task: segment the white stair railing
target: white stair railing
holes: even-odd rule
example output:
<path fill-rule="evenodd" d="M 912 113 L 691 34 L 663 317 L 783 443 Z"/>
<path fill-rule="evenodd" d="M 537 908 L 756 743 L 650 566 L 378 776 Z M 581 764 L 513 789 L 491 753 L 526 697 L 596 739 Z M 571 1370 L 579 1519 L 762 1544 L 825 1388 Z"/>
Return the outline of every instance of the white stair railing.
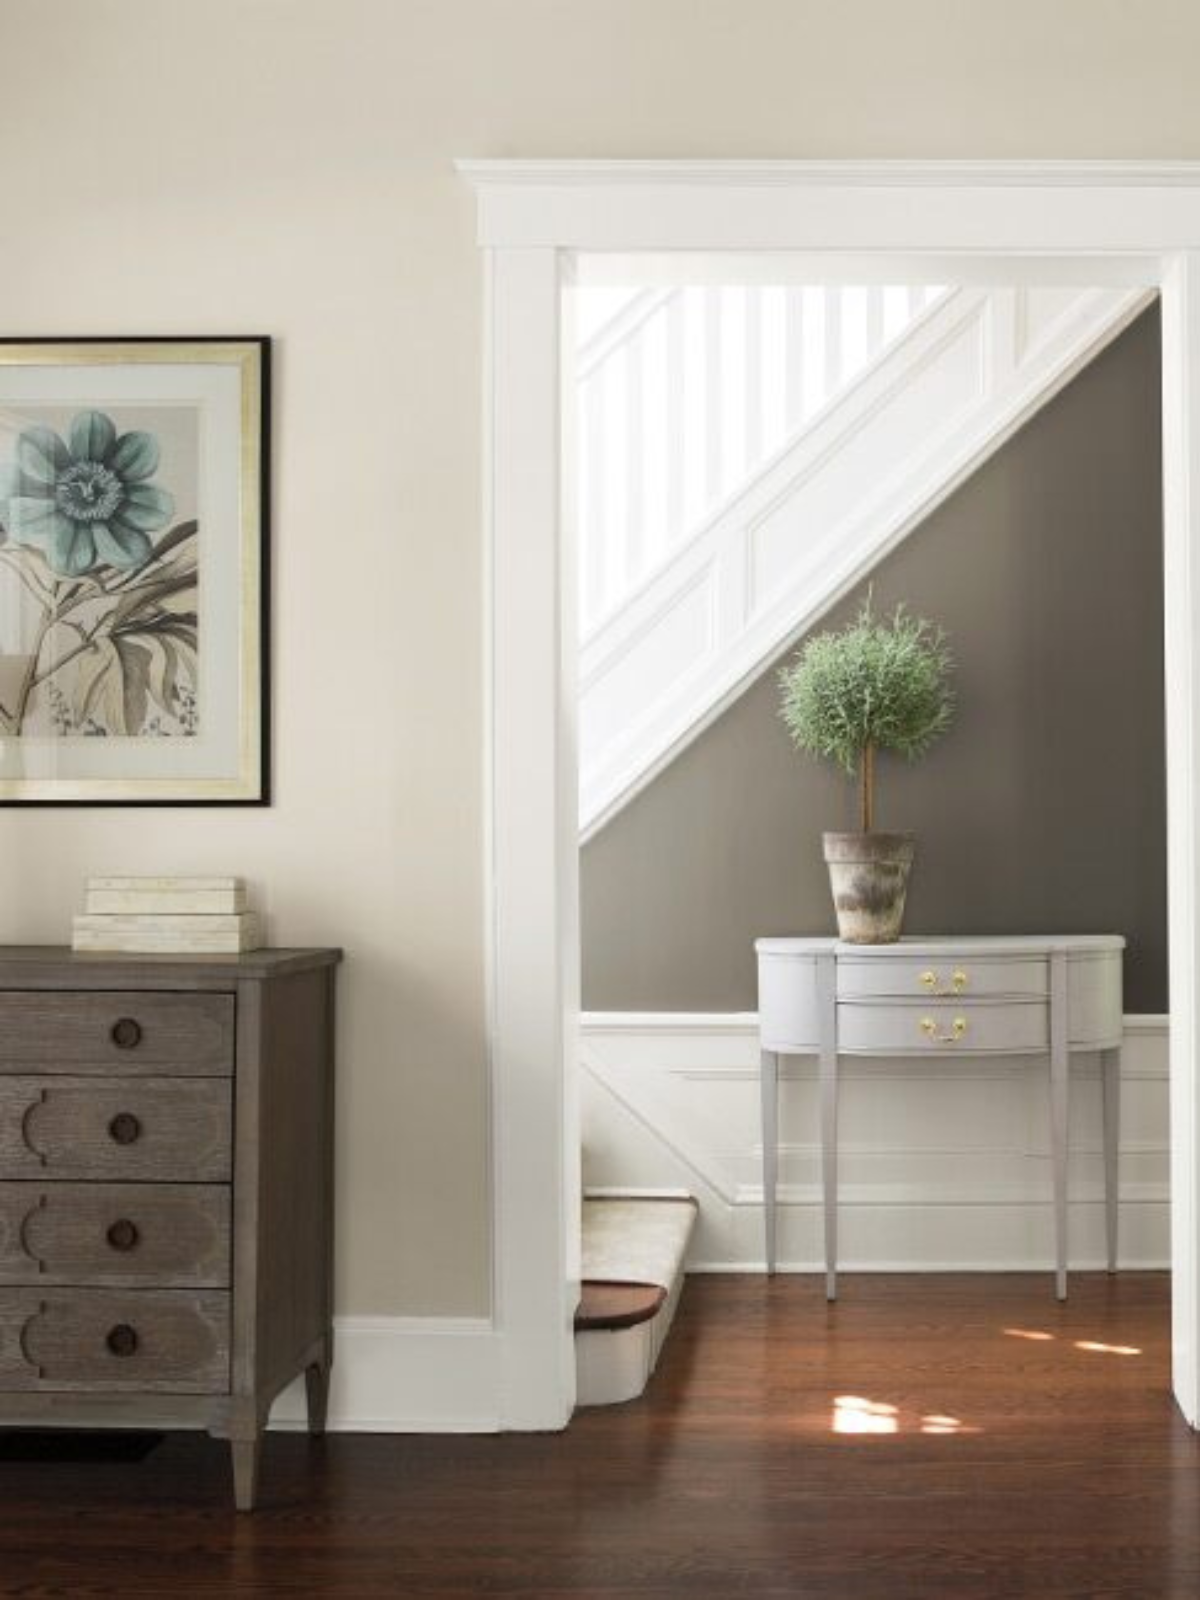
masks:
<path fill-rule="evenodd" d="M 585 639 L 613 615 L 663 561 L 865 370 L 943 294 L 938 285 L 707 286 L 637 290 L 581 344 L 577 359 L 581 622 Z"/>

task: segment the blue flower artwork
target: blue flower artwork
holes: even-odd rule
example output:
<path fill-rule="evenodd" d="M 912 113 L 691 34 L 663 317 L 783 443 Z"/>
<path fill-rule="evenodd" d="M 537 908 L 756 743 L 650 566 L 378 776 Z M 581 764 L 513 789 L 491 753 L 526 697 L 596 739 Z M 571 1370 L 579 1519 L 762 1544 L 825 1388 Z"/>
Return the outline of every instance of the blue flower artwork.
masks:
<path fill-rule="evenodd" d="M 0 738 L 192 737 L 200 727 L 198 655 L 198 520 L 192 515 L 176 521 L 178 495 L 165 479 L 161 434 L 143 426 L 123 428 L 110 410 L 80 409 L 64 424 L 24 418 L 6 459 L 0 458 L 0 578 L 8 587 L 0 599 Z"/>

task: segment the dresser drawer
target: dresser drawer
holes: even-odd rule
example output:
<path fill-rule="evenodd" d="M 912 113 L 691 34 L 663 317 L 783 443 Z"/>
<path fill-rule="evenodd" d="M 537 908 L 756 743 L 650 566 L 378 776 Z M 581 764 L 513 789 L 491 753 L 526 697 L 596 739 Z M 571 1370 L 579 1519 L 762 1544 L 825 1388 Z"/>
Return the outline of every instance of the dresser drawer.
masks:
<path fill-rule="evenodd" d="M 220 1293 L 136 1292 L 0 1289 L 0 1390 L 33 1391 L 157 1392 L 219 1394 L 229 1390 L 229 1296 Z"/>
<path fill-rule="evenodd" d="M 1049 1046 L 1049 1010 L 1047 1002 L 1021 1001 L 1000 1002 L 944 1000 L 929 1002 L 851 1002 L 838 1005 L 838 1033 L 840 1050 L 847 1053 L 920 1055 L 952 1052 L 956 1054 L 1045 1052 Z"/>
<path fill-rule="evenodd" d="M 935 998 L 1008 997 L 1042 998 L 1049 995 L 1049 971 L 1047 959 L 1041 957 L 957 959 L 952 954 L 941 958 L 888 956 L 869 958 L 839 957 L 837 965 L 838 999 L 927 997 Z"/>
<path fill-rule="evenodd" d="M 222 1186 L 84 1184 L 0 1183 L 0 1284 L 50 1286 L 91 1284 L 114 1287 L 227 1287 L 230 1281 L 230 1190 Z"/>
<path fill-rule="evenodd" d="M 234 996 L 226 994 L 102 992 L 7 991 L 0 994 L 0 1073 L 26 1072 L 71 1073 L 107 1072 L 228 1076 L 234 1071 Z"/>
<path fill-rule="evenodd" d="M 6 1178 L 197 1181 L 227 1181 L 231 1172 L 231 1083 L 200 1079 L 116 1079 L 0 1076 L 0 1172 Z"/>

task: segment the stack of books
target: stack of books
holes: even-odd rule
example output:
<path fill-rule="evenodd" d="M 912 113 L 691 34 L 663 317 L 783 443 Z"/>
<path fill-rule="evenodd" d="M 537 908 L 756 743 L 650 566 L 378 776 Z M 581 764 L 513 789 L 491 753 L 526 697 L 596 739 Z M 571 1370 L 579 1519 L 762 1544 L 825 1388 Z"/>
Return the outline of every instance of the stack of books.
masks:
<path fill-rule="evenodd" d="M 76 951 L 135 953 L 236 953 L 257 948 L 263 943 L 259 916 L 246 907 L 246 890 L 241 878 L 219 876 L 141 877 L 135 876 L 107 876 L 88 879 L 85 911 L 74 918 L 73 947 Z"/>

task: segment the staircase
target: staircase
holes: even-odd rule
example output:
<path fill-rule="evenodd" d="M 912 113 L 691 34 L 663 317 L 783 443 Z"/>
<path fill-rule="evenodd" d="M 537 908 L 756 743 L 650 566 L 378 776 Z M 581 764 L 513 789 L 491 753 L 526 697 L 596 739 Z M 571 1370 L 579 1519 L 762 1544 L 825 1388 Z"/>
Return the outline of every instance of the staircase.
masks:
<path fill-rule="evenodd" d="M 582 1296 L 575 1320 L 577 1400 L 580 1407 L 620 1403 L 639 1397 L 652 1376 L 683 1291 L 686 1255 L 698 1212 L 695 1200 L 689 1196 L 610 1195 L 585 1198 L 582 1216 Z"/>
<path fill-rule="evenodd" d="M 580 290 L 576 458 L 580 543 L 580 811 L 584 841 L 597 832 L 756 677 L 1130 322 L 1152 298 L 1143 290 L 810 284 Z"/>

